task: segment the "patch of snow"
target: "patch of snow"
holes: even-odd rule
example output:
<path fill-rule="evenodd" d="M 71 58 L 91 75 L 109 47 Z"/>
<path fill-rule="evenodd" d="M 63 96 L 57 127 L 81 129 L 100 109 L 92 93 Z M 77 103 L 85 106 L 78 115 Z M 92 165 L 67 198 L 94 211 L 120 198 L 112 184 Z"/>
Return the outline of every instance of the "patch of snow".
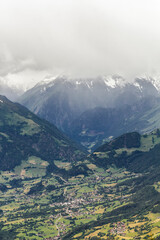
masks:
<path fill-rule="evenodd" d="M 138 82 L 134 82 L 133 85 L 136 87 L 142 92 L 142 87 Z"/>
<path fill-rule="evenodd" d="M 91 86 L 93 86 L 93 81 L 90 82 Z"/>
<path fill-rule="evenodd" d="M 117 76 L 115 77 L 116 85 L 122 88 L 123 87 L 127 84 L 125 80 L 126 79 L 121 78 L 123 77 Z"/>
<path fill-rule="evenodd" d="M 106 85 L 107 86 L 111 88 L 121 87 L 121 88 L 125 86 L 126 85 L 126 81 L 120 76 L 109 76 L 105 77 L 104 75 L 103 79 Z"/>
<path fill-rule="evenodd" d="M 160 91 L 160 75 L 156 75 L 152 76 L 152 77 L 145 74 L 142 75 L 136 78 L 143 80 L 145 80 L 151 83 L 152 83 L 152 85 L 156 88 L 159 93 Z"/>
<path fill-rule="evenodd" d="M 44 88 L 41 88 L 40 93 L 41 91 L 41 93 L 46 91 L 46 87 L 42 87 Z"/>
<path fill-rule="evenodd" d="M 92 88 L 91 87 L 88 81 L 86 81 L 86 84 L 88 88 Z"/>
<path fill-rule="evenodd" d="M 160 75 L 159 77 L 155 77 L 151 79 L 151 81 L 154 86 L 157 90 L 159 93 L 160 91 Z"/>
<path fill-rule="evenodd" d="M 2 102 L 4 101 L 0 100 L 1 103 L 4 103 Z"/>
<path fill-rule="evenodd" d="M 76 85 L 80 85 L 82 83 L 80 81 L 76 81 Z"/>
<path fill-rule="evenodd" d="M 114 79 L 110 76 L 108 77 L 103 77 L 104 82 L 108 87 L 115 88 L 116 87 L 116 83 Z"/>
<path fill-rule="evenodd" d="M 53 85 L 53 81 L 57 79 L 58 76 L 53 76 L 55 77 L 48 75 L 50 76 L 47 76 L 41 81 L 36 85 L 39 86 L 48 85 L 50 88 L 50 85 L 48 84 L 52 83 Z"/>

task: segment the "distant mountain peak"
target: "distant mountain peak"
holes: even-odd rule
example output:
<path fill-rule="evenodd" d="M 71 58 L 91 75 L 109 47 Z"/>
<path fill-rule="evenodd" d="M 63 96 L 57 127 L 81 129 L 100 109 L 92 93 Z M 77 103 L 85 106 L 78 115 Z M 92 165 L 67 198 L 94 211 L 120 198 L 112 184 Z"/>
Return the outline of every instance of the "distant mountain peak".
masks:
<path fill-rule="evenodd" d="M 156 78 L 152 78 L 151 81 L 152 83 L 159 92 L 160 92 L 160 76 Z"/>
<path fill-rule="evenodd" d="M 54 76 L 48 75 L 40 82 L 35 86 L 43 86 L 50 87 L 54 86 L 54 84 L 58 82 L 58 81 L 62 83 L 69 83 L 76 87 L 76 86 L 83 85 L 87 86 L 88 88 L 92 88 L 95 84 L 99 83 L 103 83 L 106 86 L 110 88 L 123 87 L 127 84 L 128 84 L 123 77 L 119 76 L 120 75 L 106 76 L 100 76 L 93 78 L 72 78 L 68 76 L 64 75 L 60 75 Z"/>
<path fill-rule="evenodd" d="M 39 86 L 48 84 L 54 81 L 57 77 L 58 76 L 47 75 L 43 80 L 36 84 L 36 86 Z"/>
<path fill-rule="evenodd" d="M 160 75 L 151 76 L 147 75 L 144 74 L 144 75 L 137 77 L 136 76 L 134 83 L 136 87 L 136 85 L 138 86 L 140 82 L 147 83 L 149 83 L 153 85 L 158 92 L 160 92 Z"/>
<path fill-rule="evenodd" d="M 120 87 L 124 87 L 127 83 L 124 78 L 118 75 L 115 75 L 111 76 L 103 76 L 102 78 L 107 86 L 113 88 L 118 87 L 116 86 Z"/>

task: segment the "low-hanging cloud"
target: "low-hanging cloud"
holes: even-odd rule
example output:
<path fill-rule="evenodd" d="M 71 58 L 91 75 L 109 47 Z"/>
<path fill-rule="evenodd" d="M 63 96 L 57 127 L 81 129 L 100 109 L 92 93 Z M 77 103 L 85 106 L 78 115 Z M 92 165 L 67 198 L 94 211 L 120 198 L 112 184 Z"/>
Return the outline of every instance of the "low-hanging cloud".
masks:
<path fill-rule="evenodd" d="M 121 74 L 126 77 L 130 78 L 143 73 L 151 74 L 155 71 L 160 71 L 160 29 L 159 25 L 160 19 L 160 2 L 157 0 L 94 0 L 57 0 L 6 0 L 0 2 L 0 31 L 1 35 L 0 42 L 0 75 L 5 75 L 18 72 L 22 72 L 26 69 L 33 69 L 36 71 L 61 72 L 75 76 L 95 76 L 101 74 Z"/>

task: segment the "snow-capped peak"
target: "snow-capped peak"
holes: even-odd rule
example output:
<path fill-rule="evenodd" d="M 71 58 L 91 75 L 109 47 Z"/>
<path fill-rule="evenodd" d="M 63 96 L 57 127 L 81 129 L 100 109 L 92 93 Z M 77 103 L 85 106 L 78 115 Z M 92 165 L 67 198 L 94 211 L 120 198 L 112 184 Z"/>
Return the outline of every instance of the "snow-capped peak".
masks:
<path fill-rule="evenodd" d="M 126 83 L 125 79 L 120 76 L 116 75 L 114 76 L 104 76 L 102 77 L 105 83 L 108 87 L 115 88 L 119 86 L 119 87 L 123 87 L 127 84 Z"/>
<path fill-rule="evenodd" d="M 58 77 L 56 76 L 54 76 L 54 77 L 50 75 L 47 76 L 41 81 L 37 84 L 37 86 L 41 86 L 46 85 L 53 81 Z"/>
<path fill-rule="evenodd" d="M 160 76 L 154 78 L 152 78 L 151 81 L 155 88 L 160 92 Z"/>
<path fill-rule="evenodd" d="M 141 76 L 136 78 L 134 85 L 136 86 L 137 85 L 138 87 L 139 83 L 137 83 L 137 79 L 138 79 L 149 82 L 156 88 L 159 93 L 160 91 L 160 75 L 156 75 L 151 77 L 152 76 L 145 75 L 141 75 Z"/>
<path fill-rule="evenodd" d="M 96 85 L 98 82 L 103 83 L 101 82 L 105 83 L 106 86 L 110 88 L 114 88 L 119 87 L 123 88 L 127 83 L 126 83 L 125 79 L 118 75 L 110 76 L 100 76 L 96 78 L 71 78 L 67 76 L 63 75 L 54 76 L 49 75 L 44 78 L 43 81 L 39 82 L 36 86 L 40 86 L 44 89 L 47 85 L 47 89 L 49 87 L 55 86 L 53 85 L 59 81 L 62 83 L 67 82 L 71 83 L 76 86 L 76 88 L 81 85 L 85 85 L 89 88 L 92 88 L 96 82 Z"/>
<path fill-rule="evenodd" d="M 39 82 L 36 86 L 40 86 L 47 85 L 47 87 L 49 87 L 53 86 L 56 80 L 58 81 L 59 80 L 66 80 L 64 81 L 68 80 L 68 77 L 64 75 L 57 75 L 55 76 L 51 75 L 47 75 L 43 80 Z"/>
<path fill-rule="evenodd" d="M 142 92 L 142 87 L 138 81 L 136 81 L 132 84 L 136 87 Z"/>

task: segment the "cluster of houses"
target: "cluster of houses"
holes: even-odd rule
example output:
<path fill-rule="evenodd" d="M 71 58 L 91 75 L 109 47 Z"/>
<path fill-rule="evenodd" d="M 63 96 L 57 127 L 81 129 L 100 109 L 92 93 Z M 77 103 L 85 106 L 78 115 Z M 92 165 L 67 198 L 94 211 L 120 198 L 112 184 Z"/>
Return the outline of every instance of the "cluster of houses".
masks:
<path fill-rule="evenodd" d="M 118 222 L 113 224 L 113 228 L 111 230 L 110 228 L 110 233 L 116 235 L 126 236 L 125 235 L 126 227 L 124 222 Z"/>

